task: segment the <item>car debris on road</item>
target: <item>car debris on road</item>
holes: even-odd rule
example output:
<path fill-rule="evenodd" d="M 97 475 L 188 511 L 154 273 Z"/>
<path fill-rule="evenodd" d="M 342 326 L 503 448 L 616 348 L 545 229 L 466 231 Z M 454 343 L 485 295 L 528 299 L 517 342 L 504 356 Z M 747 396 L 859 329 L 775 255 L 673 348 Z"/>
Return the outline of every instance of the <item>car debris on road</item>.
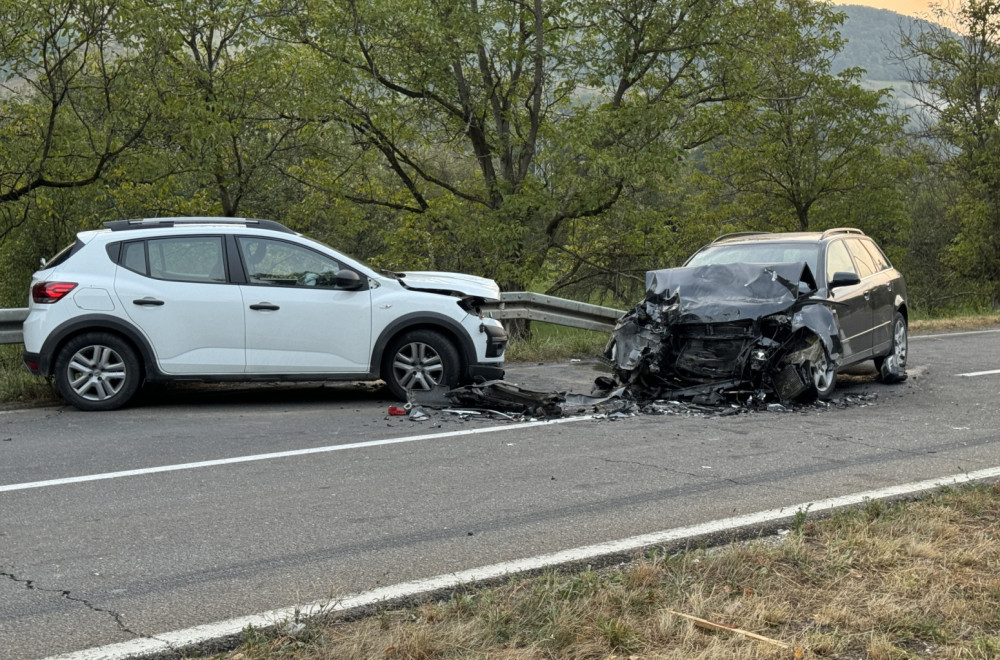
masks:
<path fill-rule="evenodd" d="M 463 421 L 474 420 L 484 421 L 500 419 L 518 422 L 585 414 L 593 415 L 594 419 L 615 420 L 640 415 L 660 415 L 714 417 L 762 413 L 782 413 L 820 411 L 835 407 L 869 406 L 877 402 L 877 393 L 848 394 L 829 402 L 823 401 L 783 403 L 763 401 L 761 397 L 749 397 L 746 401 L 732 402 L 699 403 L 689 399 L 661 399 L 637 400 L 622 386 L 609 392 L 601 390 L 612 380 L 604 377 L 599 378 L 593 395 L 556 391 L 535 391 L 504 381 L 483 381 L 452 390 L 441 388 L 431 391 L 415 392 L 411 397 L 409 420 L 422 421 L 442 418 L 438 413 Z"/>

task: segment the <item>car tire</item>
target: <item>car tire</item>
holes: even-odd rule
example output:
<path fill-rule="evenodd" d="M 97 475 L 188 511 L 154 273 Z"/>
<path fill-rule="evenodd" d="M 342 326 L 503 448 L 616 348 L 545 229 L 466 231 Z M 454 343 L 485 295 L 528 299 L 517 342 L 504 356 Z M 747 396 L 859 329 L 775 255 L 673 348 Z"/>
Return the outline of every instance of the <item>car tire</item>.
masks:
<path fill-rule="evenodd" d="M 428 391 L 440 386 L 451 388 L 458 386 L 460 367 L 459 353 L 452 342 L 440 333 L 430 330 L 413 330 L 402 335 L 391 343 L 383 361 L 382 376 L 393 396 L 402 401 L 407 401 L 407 390 Z"/>
<path fill-rule="evenodd" d="M 890 350 L 886 355 L 875 358 L 874 363 L 879 373 L 879 377 L 882 382 L 891 383 L 905 381 L 905 372 L 908 350 L 908 326 L 905 318 L 898 310 L 894 315 L 892 330 L 892 337 Z M 892 368 L 894 363 L 896 368 Z"/>
<path fill-rule="evenodd" d="M 54 367 L 54 375 L 57 388 L 64 399 L 76 408 L 86 411 L 106 411 L 118 409 L 124 405 L 135 395 L 143 379 L 137 353 L 129 343 L 117 335 L 103 332 L 88 332 L 73 338 L 62 347 L 57 356 Z"/>
<path fill-rule="evenodd" d="M 821 357 L 817 360 L 808 362 L 807 367 L 810 389 L 806 396 L 822 401 L 830 400 L 836 387 L 837 376 L 836 365 L 827 355 L 826 351 L 821 349 L 820 353 Z"/>

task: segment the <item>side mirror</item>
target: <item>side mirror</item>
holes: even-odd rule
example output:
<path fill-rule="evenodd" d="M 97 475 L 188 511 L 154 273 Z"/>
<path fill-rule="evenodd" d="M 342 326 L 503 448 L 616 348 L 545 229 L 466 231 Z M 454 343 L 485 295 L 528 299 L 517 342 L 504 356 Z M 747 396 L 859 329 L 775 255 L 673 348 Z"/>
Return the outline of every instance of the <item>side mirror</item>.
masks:
<path fill-rule="evenodd" d="M 360 276 L 354 271 L 345 269 L 341 269 L 337 274 L 334 280 L 334 284 L 337 289 L 346 290 L 357 290 L 362 288 L 362 282 Z"/>
<path fill-rule="evenodd" d="M 830 281 L 829 288 L 832 289 L 837 287 L 857 285 L 861 282 L 860 278 L 856 273 L 841 271 L 834 273 L 832 280 Z"/>

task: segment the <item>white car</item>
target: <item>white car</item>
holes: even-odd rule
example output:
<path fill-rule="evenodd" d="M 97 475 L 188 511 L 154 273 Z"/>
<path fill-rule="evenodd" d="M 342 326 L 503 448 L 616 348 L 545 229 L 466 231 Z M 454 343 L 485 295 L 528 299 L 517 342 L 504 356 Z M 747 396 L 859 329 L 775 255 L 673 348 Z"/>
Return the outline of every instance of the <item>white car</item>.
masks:
<path fill-rule="evenodd" d="M 33 275 L 28 316 L 23 326 L 25 365 L 35 374 L 54 377 L 61 396 L 81 410 L 113 410 L 129 402 L 144 381 L 365 380 L 383 379 L 394 396 L 405 401 L 408 391 L 457 386 L 478 377 L 501 378 L 507 335 L 500 322 L 482 314 L 480 305 L 500 299 L 496 282 L 477 276 L 435 272 L 391 273 L 377 270 L 270 220 L 195 217 L 163 218 L 107 222 L 104 229 L 80 232 L 76 240 Z"/>

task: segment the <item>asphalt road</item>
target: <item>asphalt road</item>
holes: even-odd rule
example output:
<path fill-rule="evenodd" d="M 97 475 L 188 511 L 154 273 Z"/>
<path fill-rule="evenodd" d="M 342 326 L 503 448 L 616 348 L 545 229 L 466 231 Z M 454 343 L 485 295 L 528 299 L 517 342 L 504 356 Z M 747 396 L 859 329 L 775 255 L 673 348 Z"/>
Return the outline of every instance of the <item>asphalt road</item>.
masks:
<path fill-rule="evenodd" d="M 642 415 L 623 420 L 589 420 L 525 427 L 497 422 L 461 421 L 439 412 L 423 423 L 387 416 L 385 393 L 370 386 L 150 389 L 140 406 L 112 413 L 83 413 L 63 407 L 0 411 L 0 659 L 38 658 L 523 557 L 886 486 L 1000 465 L 1000 374 L 959 375 L 1000 369 L 1000 329 L 981 332 L 911 338 L 908 382 L 890 387 L 876 382 L 872 369 L 843 377 L 838 395 L 867 395 L 867 403 L 790 413 L 772 412 L 732 416 Z M 514 365 L 507 378 L 531 389 L 587 392 L 596 372 L 589 364 Z M 228 460 L 277 452 L 287 455 L 242 462 Z M 206 462 L 217 464 L 156 471 L 150 469 Z M 70 481 L 88 475 L 106 475 L 92 481 Z"/>

